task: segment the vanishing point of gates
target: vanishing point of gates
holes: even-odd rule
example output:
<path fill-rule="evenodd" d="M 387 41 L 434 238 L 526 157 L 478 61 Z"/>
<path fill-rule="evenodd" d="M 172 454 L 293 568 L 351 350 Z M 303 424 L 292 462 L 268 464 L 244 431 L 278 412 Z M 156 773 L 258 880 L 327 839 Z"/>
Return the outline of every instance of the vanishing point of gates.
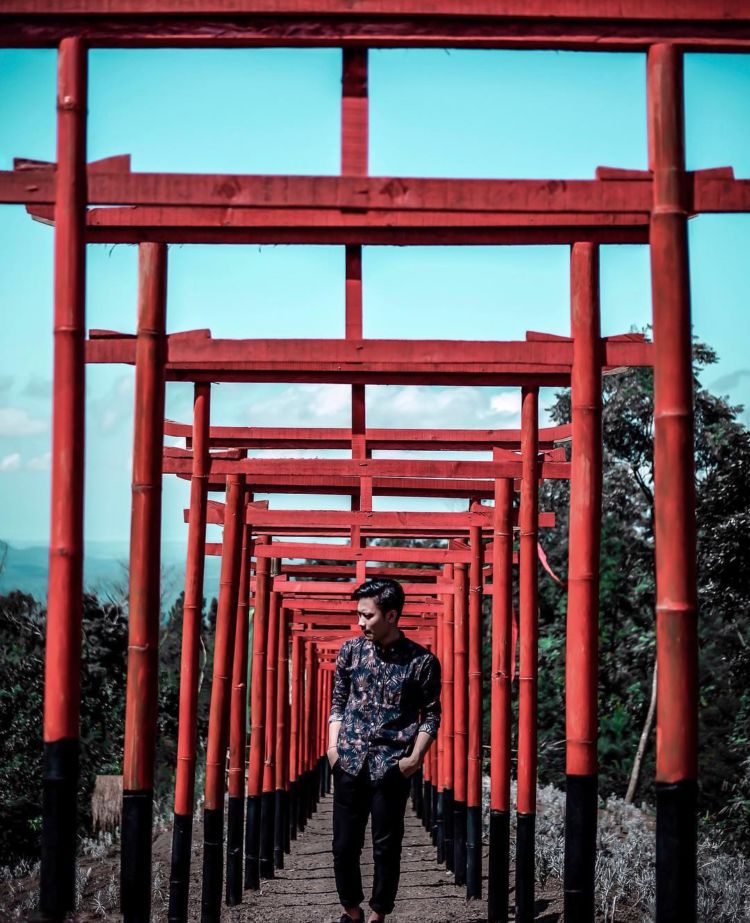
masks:
<path fill-rule="evenodd" d="M 196 773 L 199 627 L 205 554 L 222 555 L 206 760 L 201 915 L 206 923 L 272 876 L 330 784 L 325 748 L 335 653 L 353 628 L 352 587 L 371 574 L 402 579 L 407 601 L 401 625 L 439 656 L 443 671 L 443 725 L 412 790 L 413 804 L 436 842 L 436 856 L 472 898 L 487 898 L 489 921 L 509 920 L 511 810 L 516 809 L 514 919 L 534 919 L 538 537 L 556 511 L 538 511 L 538 486 L 543 478 L 570 478 L 566 702 L 565 919 L 593 921 L 596 852 L 598 567 L 602 487 L 601 378 L 609 369 L 653 365 L 655 383 L 657 719 L 656 919 L 661 923 L 689 923 L 696 920 L 697 669 L 693 421 L 687 219 L 697 213 L 750 211 L 750 182 L 736 181 L 730 167 L 688 173 L 684 159 L 683 54 L 687 51 L 733 52 L 750 49 L 750 4 L 742 0 L 129 0 L 5 0 L 0 7 L 0 45 L 58 48 L 57 163 L 20 160 L 0 176 L 0 202 L 24 204 L 31 215 L 54 225 L 54 370 L 50 574 L 45 674 L 42 862 L 39 920 L 61 921 L 74 904 L 79 732 L 84 481 L 83 475 L 85 363 L 131 363 L 136 377 L 129 602 L 129 637 L 122 818 L 122 909 L 127 923 L 150 920 L 152 818 L 158 663 L 161 485 L 164 473 L 190 480 L 190 493 L 169 920 L 186 921 Z M 595 179 L 570 181 L 368 178 L 368 47 L 539 48 L 646 52 L 649 171 L 598 169 Z M 131 173 L 128 155 L 86 163 L 87 50 L 94 47 L 342 47 L 341 177 Z M 361 247 L 365 245 L 570 244 L 571 337 L 531 333 L 520 342 L 383 341 L 363 339 Z M 341 340 L 214 340 L 207 329 L 166 335 L 168 243 L 336 244 L 345 250 L 346 336 Z M 393 384 L 515 386 L 523 393 L 521 430 L 375 430 L 366 425 L 365 385 Z M 345 429 L 235 428 L 210 425 L 212 382 L 342 382 L 352 387 L 351 427 Z M 599 335 L 598 244 L 638 243 L 650 246 L 654 337 Z M 137 333 L 85 330 L 86 243 L 139 244 Z M 482 895 L 482 599 L 492 599 L 489 893 Z M 464 498 L 462 513 L 373 511 L 374 496 Z M 571 425 L 538 429 L 538 388 L 571 387 Z M 194 382 L 193 420 L 164 421 L 166 381 Z M 511 805 L 511 679 L 518 673 L 517 801 Z M 302 494 L 349 495 L 351 512 L 307 510 Z M 486 452 L 485 461 L 415 460 L 413 451 Z M 350 449 L 349 459 L 284 458 L 286 449 Z M 254 494 L 300 494 L 298 509 L 277 510 Z M 223 524 L 222 544 L 206 543 L 206 523 Z M 184 449 L 164 448 L 164 433 L 185 437 Z M 408 459 L 372 457 L 381 450 L 412 450 Z M 439 547 L 415 547 L 404 539 L 445 539 Z M 276 459 L 247 457 L 257 448 L 281 451 Z"/>

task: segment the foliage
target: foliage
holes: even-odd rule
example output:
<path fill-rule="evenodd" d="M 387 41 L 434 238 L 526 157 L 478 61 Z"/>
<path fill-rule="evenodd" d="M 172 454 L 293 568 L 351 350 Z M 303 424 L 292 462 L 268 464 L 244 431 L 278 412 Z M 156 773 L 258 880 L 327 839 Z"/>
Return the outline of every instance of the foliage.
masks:
<path fill-rule="evenodd" d="M 0 803 L 4 820 L 0 828 L 0 866 L 14 864 L 23 858 L 38 855 L 41 824 L 41 780 L 45 610 L 31 597 L 16 591 L 0 599 L 0 732 L 3 742 L 3 758 L 0 762 Z M 127 650 L 127 613 L 121 605 L 86 594 L 83 600 L 81 686 L 81 763 L 79 795 L 79 813 L 82 834 L 91 831 L 91 795 L 97 774 L 119 774 L 122 762 Z M 160 678 L 155 783 L 155 796 L 166 801 L 171 798 L 176 751 L 182 611 L 182 595 L 162 620 L 160 646 Z M 216 607 L 214 601 L 202 624 L 203 667 L 211 656 Z M 211 682 L 202 682 L 199 704 L 199 741 L 205 738 Z"/>
<path fill-rule="evenodd" d="M 750 695 L 746 687 L 750 668 L 750 639 L 743 619 L 750 606 L 750 552 L 746 538 L 750 515 L 750 435 L 737 419 L 738 410 L 700 385 L 701 371 L 716 360 L 716 354 L 702 343 L 694 343 L 700 664 L 701 808 L 707 818 L 720 821 L 726 835 L 747 846 L 750 815 L 750 761 L 746 760 L 750 735 Z M 635 369 L 604 379 L 603 398 L 604 483 L 601 558 L 599 703 L 600 725 L 600 792 L 623 795 L 649 704 L 654 662 L 653 465 L 653 392 L 651 370 Z M 543 781 L 563 784 L 564 724 L 563 720 L 565 591 L 542 576 L 540 583 L 540 773 Z M 542 485 L 542 508 L 556 511 L 557 527 L 542 537 L 551 565 L 563 577 L 567 568 L 568 484 L 560 481 Z M 550 411 L 555 423 L 570 420 L 570 392 L 559 393 Z M 644 764 L 638 797 L 652 797 L 653 749 Z"/>

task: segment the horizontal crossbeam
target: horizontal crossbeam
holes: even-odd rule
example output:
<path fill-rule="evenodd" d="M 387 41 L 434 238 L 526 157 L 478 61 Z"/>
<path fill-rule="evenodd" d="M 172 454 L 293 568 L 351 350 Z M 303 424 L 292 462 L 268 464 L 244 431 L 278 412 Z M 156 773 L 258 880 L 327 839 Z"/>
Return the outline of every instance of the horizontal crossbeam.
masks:
<path fill-rule="evenodd" d="M 211 338 L 206 330 L 167 337 L 166 377 L 170 380 L 190 381 L 317 382 L 333 383 L 406 384 L 542 385 L 563 386 L 569 382 L 573 358 L 573 342 L 569 339 L 498 341 L 291 339 L 233 340 Z M 96 330 L 86 344 L 86 362 L 135 364 L 136 337 Z M 652 365 L 653 345 L 638 338 L 627 339 L 603 338 L 604 367 L 614 368 Z"/>
<path fill-rule="evenodd" d="M 741 50 L 750 44 L 750 17 L 744 0 L 473 0 L 438 0 L 429 4 L 415 0 L 255 0 L 107 0 L 4 0 L 0 14 L 0 42 L 21 47 L 53 47 L 65 36 L 78 33 L 93 47 L 228 47 L 269 46 L 316 47 L 336 45 L 361 45 L 375 47 L 561 48 L 579 50 L 642 50 L 656 41 L 674 41 L 689 49 Z"/>
<path fill-rule="evenodd" d="M 520 446 L 521 430 L 509 429 L 458 429 L 454 430 L 428 429 L 367 429 L 363 435 L 367 447 L 373 451 L 389 450 L 430 451 L 482 451 L 495 448 L 515 449 Z M 352 442 L 352 430 L 348 428 L 309 428 L 233 427 L 211 426 L 209 443 L 211 447 L 261 449 L 350 449 Z M 572 427 L 565 425 L 540 428 L 538 439 L 540 449 L 552 449 L 556 443 L 570 440 Z M 165 435 L 185 438 L 187 449 L 192 448 L 192 425 L 166 421 L 164 429 Z"/>

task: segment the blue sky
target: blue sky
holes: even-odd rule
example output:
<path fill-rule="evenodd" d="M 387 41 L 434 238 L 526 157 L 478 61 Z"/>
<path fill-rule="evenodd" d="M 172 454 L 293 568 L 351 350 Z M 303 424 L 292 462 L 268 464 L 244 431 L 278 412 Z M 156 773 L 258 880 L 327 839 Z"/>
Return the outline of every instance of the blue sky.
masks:
<path fill-rule="evenodd" d="M 527 52 L 381 51 L 370 57 L 370 172 L 375 175 L 591 178 L 597 165 L 646 168 L 645 59 L 640 55 Z M 162 51 L 90 52 L 89 159 L 130 152 L 135 170 L 333 174 L 339 171 L 340 52 L 333 50 Z M 364 252 L 365 336 L 514 339 L 533 329 L 565 334 L 569 331 L 568 248 L 374 248 Z M 52 286 L 52 233 L 15 206 L 0 208 L 0 297 L 4 323 L 0 354 L 0 538 L 17 543 L 45 542 L 48 533 Z M 170 248 L 168 325 L 171 331 L 210 326 L 215 336 L 343 336 L 343 250 L 336 247 L 179 247 Z M 721 362 L 706 374 L 706 382 L 738 402 L 750 403 L 747 294 L 750 289 L 750 216 L 701 216 L 689 225 L 695 332 L 718 350 Z M 121 543 L 128 538 L 133 375 L 131 369 L 95 367 L 88 370 L 87 541 Z M 686 59 L 687 156 L 689 169 L 732 165 L 739 177 L 750 177 L 750 56 L 693 55 Z M 0 168 L 9 169 L 14 155 L 54 160 L 55 54 L 50 51 L 0 51 Z M 367 389 L 372 426 L 502 426 L 518 424 L 518 394 L 490 389 L 415 389 L 396 387 Z M 215 423 L 347 425 L 349 389 L 325 386 L 223 385 L 215 389 Z M 88 325 L 127 330 L 135 329 L 136 248 L 95 246 L 88 249 Z M 605 334 L 648 324 L 651 301 L 646 247 L 602 247 L 602 321 Z M 184 541 L 185 485 L 166 480 L 163 535 L 167 542 Z M 168 390 L 168 415 L 187 421 L 191 402 L 190 387 L 173 383 Z"/>

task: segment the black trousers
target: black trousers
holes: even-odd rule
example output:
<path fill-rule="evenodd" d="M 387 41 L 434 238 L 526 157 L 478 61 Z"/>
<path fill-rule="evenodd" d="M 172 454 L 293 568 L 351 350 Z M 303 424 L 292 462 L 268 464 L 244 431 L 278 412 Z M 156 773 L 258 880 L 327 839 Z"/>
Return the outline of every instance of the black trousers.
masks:
<path fill-rule="evenodd" d="M 334 870 L 337 890 L 341 904 L 346 907 L 356 907 L 363 899 L 360 859 L 368 817 L 371 817 L 374 875 L 370 907 L 375 911 L 384 914 L 392 913 L 399 883 L 405 809 L 410 787 L 409 781 L 395 765 L 382 779 L 372 781 L 366 764 L 356 777 L 345 772 L 338 761 L 334 766 L 333 847 Z"/>

